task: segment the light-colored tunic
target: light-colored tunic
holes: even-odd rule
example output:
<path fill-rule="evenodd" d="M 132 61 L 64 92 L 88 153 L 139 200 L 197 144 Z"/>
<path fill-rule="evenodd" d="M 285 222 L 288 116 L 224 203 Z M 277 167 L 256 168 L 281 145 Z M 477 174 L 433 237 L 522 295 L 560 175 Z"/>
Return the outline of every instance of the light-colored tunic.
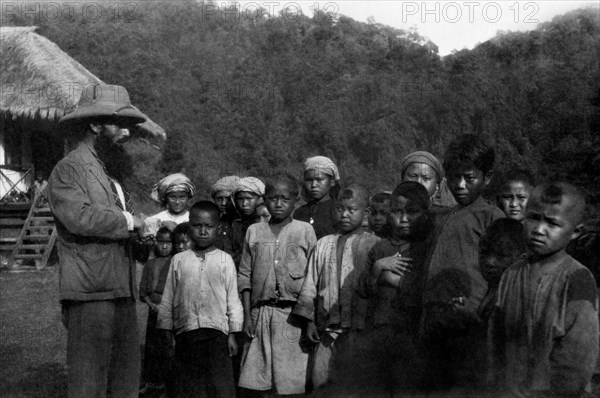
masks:
<path fill-rule="evenodd" d="M 293 304 L 298 296 L 305 276 L 308 255 L 316 243 L 316 237 L 311 224 L 293 219 L 289 224 L 285 225 L 278 236 L 274 235 L 268 223 L 257 223 L 250 226 L 247 231 L 238 276 L 238 287 L 240 291 L 251 290 L 251 319 L 255 335 L 251 341 L 245 345 L 241 363 L 239 387 L 256 390 L 272 390 L 277 394 L 303 394 L 306 390 L 308 359 L 308 349 L 300 341 L 302 328 L 302 324 L 290 316 Z M 265 305 L 275 299 L 279 301 L 276 306 Z"/>
<path fill-rule="evenodd" d="M 343 250 L 341 269 L 338 271 L 337 248 L 337 242 L 341 235 L 337 234 L 325 236 L 318 241 L 315 249 L 309 258 L 307 274 L 296 306 L 293 313 L 315 322 L 319 329 L 323 330 L 330 326 L 345 328 L 363 329 L 365 325 L 365 319 L 368 300 L 362 297 L 358 293 L 360 286 L 360 278 L 363 273 L 368 271 L 368 254 L 373 245 L 381 239 L 371 232 L 363 232 L 349 236 Z"/>
<path fill-rule="evenodd" d="M 207 328 L 219 330 L 225 334 L 241 331 L 243 322 L 243 308 L 237 291 L 236 270 L 230 255 L 218 249 L 205 253 L 204 260 L 197 256 L 195 252 L 190 249 L 178 254 L 172 258 L 168 275 L 159 309 L 157 325 L 158 329 L 174 330 L 176 334 L 202 328 Z"/>

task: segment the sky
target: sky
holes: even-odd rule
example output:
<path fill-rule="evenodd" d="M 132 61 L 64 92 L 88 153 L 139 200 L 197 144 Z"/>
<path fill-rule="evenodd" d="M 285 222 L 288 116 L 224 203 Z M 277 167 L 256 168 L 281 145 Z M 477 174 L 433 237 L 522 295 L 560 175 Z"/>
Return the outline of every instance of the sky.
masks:
<path fill-rule="evenodd" d="M 318 0 L 305 1 L 267 0 L 258 1 L 237 1 L 239 5 L 250 12 L 257 4 L 268 10 L 278 12 L 287 12 L 292 16 L 299 7 L 305 15 L 312 15 L 312 10 L 317 9 L 337 15 L 342 14 L 362 22 L 372 18 L 375 22 L 406 30 L 415 27 L 419 34 L 428 38 L 437 45 L 441 56 L 449 54 L 454 50 L 471 49 L 478 43 L 486 41 L 495 36 L 498 31 L 523 31 L 535 29 L 538 23 L 549 21 L 556 15 L 560 15 L 572 10 L 590 5 L 598 6 L 600 2 L 596 0 L 592 1 L 561 0 L 549 1 L 517 1 L 513 0 L 483 1 L 434 1 L 374 0 L 334 1 Z"/>

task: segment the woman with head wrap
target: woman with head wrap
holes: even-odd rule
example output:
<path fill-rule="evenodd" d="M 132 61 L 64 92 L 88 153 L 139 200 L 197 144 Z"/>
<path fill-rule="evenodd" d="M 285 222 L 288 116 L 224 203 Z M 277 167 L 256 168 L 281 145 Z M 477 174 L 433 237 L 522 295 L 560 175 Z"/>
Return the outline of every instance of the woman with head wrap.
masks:
<path fill-rule="evenodd" d="M 260 179 L 253 177 L 245 177 L 238 180 L 233 192 L 234 203 L 241 218 L 236 219 L 232 224 L 232 246 L 233 252 L 232 256 L 236 267 L 238 267 L 242 252 L 246 231 L 250 225 L 258 221 L 255 211 L 257 206 L 262 203 L 265 187 L 264 183 Z"/>
<path fill-rule="evenodd" d="M 165 210 L 151 217 L 153 219 L 158 219 L 161 221 L 171 221 L 177 224 L 189 221 L 189 212 L 187 208 L 188 201 L 195 195 L 196 189 L 194 185 L 188 177 L 180 173 L 176 173 L 165 177 L 154 186 L 151 194 L 151 198 L 165 206 Z"/>
<path fill-rule="evenodd" d="M 331 159 L 323 156 L 316 156 L 307 159 L 304 163 L 303 186 L 303 191 L 308 201 L 306 204 L 298 208 L 294 213 L 294 219 L 307 222 L 313 225 L 317 239 L 327 235 L 335 233 L 335 228 L 333 223 L 332 212 L 334 205 L 335 194 L 339 191 L 339 183 L 340 177 L 338 169 Z"/>
<path fill-rule="evenodd" d="M 406 156 L 401 163 L 401 175 L 402 181 L 415 181 L 421 183 L 428 190 L 433 207 L 433 212 L 436 208 L 445 207 L 452 207 L 458 205 L 446 184 L 445 173 L 442 164 L 433 154 L 423 151 L 417 151 Z"/>

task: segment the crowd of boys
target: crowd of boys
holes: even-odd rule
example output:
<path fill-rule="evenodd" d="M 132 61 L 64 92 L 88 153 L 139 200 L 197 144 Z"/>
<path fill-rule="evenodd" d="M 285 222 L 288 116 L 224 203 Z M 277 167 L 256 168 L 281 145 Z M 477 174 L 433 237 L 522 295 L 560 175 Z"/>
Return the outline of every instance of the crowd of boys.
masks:
<path fill-rule="evenodd" d="M 193 203 L 186 221 L 173 228 L 162 227 L 155 234 L 155 257 L 145 265 L 139 296 L 149 307 L 144 376 L 158 382 L 166 396 L 185 397 L 209 396 L 220 397 L 312 394 L 316 396 L 469 396 L 578 397 L 588 393 L 600 351 L 597 285 L 591 272 L 566 252 L 567 244 L 580 233 L 586 204 L 580 189 L 561 181 L 535 185 L 525 172 L 509 172 L 493 205 L 481 196 L 491 180 L 495 157 L 494 149 L 479 135 L 460 135 L 448 146 L 443 165 L 428 152 L 415 152 L 404 159 L 399 184 L 391 191 L 371 196 L 361 184 L 341 185 L 339 169 L 329 158 L 318 156 L 305 160 L 300 191 L 297 177 L 280 172 L 265 179 L 229 176 L 214 183 L 211 193 L 213 200 Z M 78 229 L 64 192 L 76 193 L 69 185 L 64 163 L 50 176 L 48 201 L 58 220 L 63 241 L 87 242 L 67 231 Z M 104 243 L 116 224 L 125 238 L 128 230 L 141 229 L 140 221 L 125 210 L 111 212 L 112 223 L 100 232 Z M 67 297 L 69 329 L 90 319 L 89 311 L 115 311 L 95 304 L 81 316 L 77 297 Z M 194 189 L 184 185 L 180 193 L 176 184 L 165 191 L 192 199 Z M 84 153 L 96 154 L 89 147 L 95 131 L 92 123 Z M 72 396 L 88 388 L 82 380 L 70 391 Z M 166 203 L 168 213 L 186 210 Z M 114 201 L 125 203 L 124 195 L 117 190 Z M 131 312 L 130 305 L 124 300 L 116 303 Z M 446 191 L 452 197 L 439 198 Z M 84 349 L 83 342 L 73 348 Z"/>

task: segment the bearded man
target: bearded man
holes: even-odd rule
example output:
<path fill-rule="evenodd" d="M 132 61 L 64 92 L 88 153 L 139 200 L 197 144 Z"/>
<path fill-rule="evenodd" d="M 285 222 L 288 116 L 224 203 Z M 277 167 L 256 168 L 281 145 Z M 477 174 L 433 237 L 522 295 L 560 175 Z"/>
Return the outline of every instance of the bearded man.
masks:
<path fill-rule="evenodd" d="M 131 232 L 142 227 L 142 220 L 132 215 L 129 197 L 120 180 L 124 170 L 131 170 L 131 163 L 122 145 L 129 137 L 128 128 L 146 120 L 143 114 L 131 105 L 127 91 L 121 86 L 92 85 L 85 87 L 76 109 L 58 122 L 73 135 L 76 147 L 59 162 L 51 173 L 46 190 L 48 201 L 56 222 L 59 241 L 59 293 L 63 314 L 63 323 L 68 331 L 67 349 L 68 397 L 137 397 L 140 377 L 140 354 L 136 307 L 135 263 L 131 257 Z"/>

